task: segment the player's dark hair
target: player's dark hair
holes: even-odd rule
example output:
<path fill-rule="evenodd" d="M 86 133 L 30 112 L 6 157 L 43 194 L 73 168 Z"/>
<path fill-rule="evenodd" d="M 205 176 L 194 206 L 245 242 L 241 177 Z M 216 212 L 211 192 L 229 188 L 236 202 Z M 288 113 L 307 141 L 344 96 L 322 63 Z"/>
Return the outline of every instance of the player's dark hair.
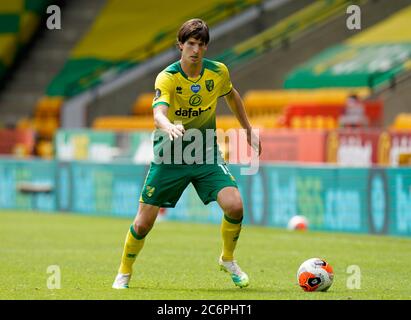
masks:
<path fill-rule="evenodd" d="M 177 36 L 177 40 L 181 43 L 185 43 L 191 37 L 197 40 L 202 41 L 206 46 L 210 40 L 209 33 L 209 29 L 207 25 L 203 20 L 195 18 L 196 19 L 191 19 L 187 21 L 183 24 L 178 32 Z"/>

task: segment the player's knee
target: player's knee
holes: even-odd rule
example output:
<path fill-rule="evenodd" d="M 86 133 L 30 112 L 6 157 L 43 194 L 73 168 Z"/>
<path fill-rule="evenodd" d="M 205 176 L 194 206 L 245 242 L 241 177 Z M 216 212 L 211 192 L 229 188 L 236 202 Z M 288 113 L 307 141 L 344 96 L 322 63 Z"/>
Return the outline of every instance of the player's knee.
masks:
<path fill-rule="evenodd" d="M 243 218 L 243 206 L 241 201 L 235 201 L 228 205 L 225 210 L 225 214 L 229 216 L 230 218 L 238 220 Z"/>
<path fill-rule="evenodd" d="M 146 222 L 136 221 L 138 222 L 134 222 L 134 229 L 139 236 L 146 236 L 150 231 L 152 227 L 152 224 Z"/>

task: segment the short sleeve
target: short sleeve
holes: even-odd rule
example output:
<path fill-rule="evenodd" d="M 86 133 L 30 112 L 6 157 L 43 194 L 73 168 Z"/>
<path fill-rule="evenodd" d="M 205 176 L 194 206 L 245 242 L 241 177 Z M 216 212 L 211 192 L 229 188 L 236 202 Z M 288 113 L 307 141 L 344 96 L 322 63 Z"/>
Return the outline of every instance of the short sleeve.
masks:
<path fill-rule="evenodd" d="M 232 90 L 232 86 L 233 88 L 231 81 L 228 69 L 225 65 L 221 63 L 220 66 L 221 66 L 221 70 L 222 82 L 220 94 L 221 97 L 226 95 L 230 93 Z"/>
<path fill-rule="evenodd" d="M 162 72 L 158 74 L 158 75 L 155 82 L 155 96 L 153 100 L 152 106 L 153 108 L 161 104 L 165 105 L 170 106 L 171 100 L 171 93 L 173 92 L 172 87 L 173 89 L 171 75 L 165 72 Z"/>

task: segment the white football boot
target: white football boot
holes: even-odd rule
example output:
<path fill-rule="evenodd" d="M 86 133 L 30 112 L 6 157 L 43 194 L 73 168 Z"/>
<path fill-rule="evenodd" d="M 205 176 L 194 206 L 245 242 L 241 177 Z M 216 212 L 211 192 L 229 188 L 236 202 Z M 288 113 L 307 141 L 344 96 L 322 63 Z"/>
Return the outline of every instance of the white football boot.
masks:
<path fill-rule="evenodd" d="M 230 274 L 231 278 L 235 285 L 241 288 L 247 287 L 249 284 L 249 279 L 247 274 L 241 270 L 236 261 L 237 260 L 229 261 L 223 261 L 220 255 L 219 262 L 220 270 L 224 271 Z"/>
<path fill-rule="evenodd" d="M 131 276 L 131 274 L 126 274 L 118 273 L 116 277 L 112 286 L 113 289 L 128 289 L 129 287 L 129 283 Z"/>

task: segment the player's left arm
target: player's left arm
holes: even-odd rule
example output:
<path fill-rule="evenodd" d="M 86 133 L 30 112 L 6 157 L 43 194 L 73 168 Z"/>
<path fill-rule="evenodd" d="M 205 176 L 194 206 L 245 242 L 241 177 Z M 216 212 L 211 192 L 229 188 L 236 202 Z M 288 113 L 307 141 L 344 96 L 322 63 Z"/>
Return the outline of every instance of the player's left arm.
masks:
<path fill-rule="evenodd" d="M 258 151 L 259 156 L 262 150 L 261 146 L 261 142 L 252 130 L 252 127 L 247 116 L 243 101 L 240 95 L 237 90 L 233 87 L 230 93 L 224 96 L 227 104 L 231 110 L 238 120 L 242 127 L 247 130 L 247 140 L 250 146 L 254 148 L 254 150 Z"/>

